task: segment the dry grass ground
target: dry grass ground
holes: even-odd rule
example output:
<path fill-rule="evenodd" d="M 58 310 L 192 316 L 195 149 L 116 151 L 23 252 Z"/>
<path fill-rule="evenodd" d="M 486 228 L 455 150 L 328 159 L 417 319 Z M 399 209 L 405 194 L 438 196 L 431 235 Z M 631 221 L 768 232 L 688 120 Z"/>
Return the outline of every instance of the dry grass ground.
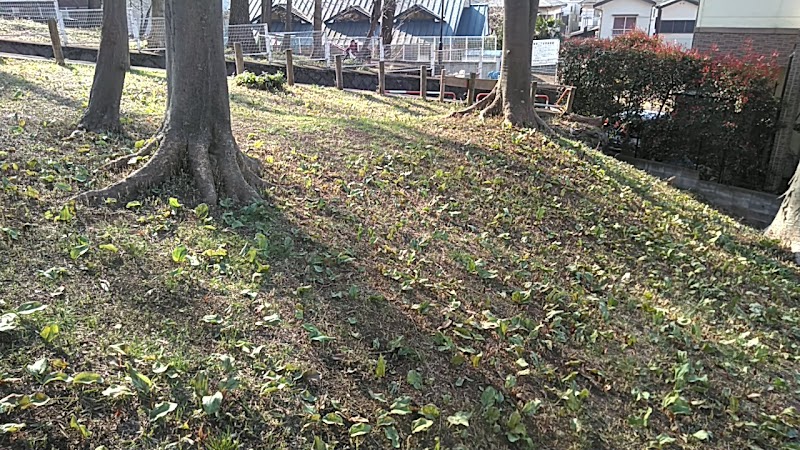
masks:
<path fill-rule="evenodd" d="M 155 132 L 164 111 L 165 83 L 162 73 L 137 71 L 128 77 L 122 108 L 130 138 L 71 134 L 85 106 L 93 67 L 6 60 L 0 69 L 0 448 L 104 448 L 471 449 L 800 448 L 798 411 L 800 342 L 799 275 L 786 254 L 756 233 L 646 174 L 576 144 L 548 142 L 535 133 L 502 130 L 496 122 L 445 119 L 446 106 L 299 85 L 280 95 L 231 87 L 234 128 L 241 148 L 264 161 L 273 188 L 264 204 L 225 208 L 214 218 L 191 205 L 191 189 L 180 180 L 126 206 L 92 209 L 67 204 L 69 196 L 120 176 L 96 171 L 106 160 L 133 150 Z"/>

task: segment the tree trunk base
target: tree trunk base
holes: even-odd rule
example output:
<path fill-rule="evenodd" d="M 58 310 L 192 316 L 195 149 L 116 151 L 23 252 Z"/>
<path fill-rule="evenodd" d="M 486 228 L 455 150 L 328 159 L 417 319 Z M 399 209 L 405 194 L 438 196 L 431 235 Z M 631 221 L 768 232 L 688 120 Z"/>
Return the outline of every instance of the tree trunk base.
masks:
<path fill-rule="evenodd" d="M 517 128 L 530 128 L 537 129 L 551 136 L 558 136 L 558 133 L 543 120 L 532 107 L 523 112 L 513 111 L 507 101 L 506 103 L 501 91 L 496 86 L 489 94 L 480 101 L 464 109 L 451 113 L 448 117 L 455 118 L 459 118 L 479 111 L 479 117 L 483 120 L 494 117 L 503 116 L 505 125 Z"/>
<path fill-rule="evenodd" d="M 800 265 L 800 222 L 800 210 L 797 197 L 800 193 L 795 186 L 800 176 L 800 164 L 790 182 L 790 188 L 785 194 L 780 208 L 772 222 L 765 232 L 766 237 L 778 240 L 784 245 L 789 248 L 797 260 Z"/>
<path fill-rule="evenodd" d="M 108 163 L 102 168 L 117 169 L 127 166 L 132 158 L 152 155 L 146 164 L 121 180 L 103 189 L 86 192 L 75 197 L 76 201 L 91 205 L 99 205 L 105 203 L 107 199 L 114 199 L 121 204 L 148 195 L 148 190 L 154 186 L 164 183 L 175 174 L 185 170 L 192 178 L 200 201 L 214 207 L 222 199 L 229 198 L 237 204 L 247 204 L 263 199 L 261 193 L 271 186 L 260 177 L 261 165 L 259 161 L 244 154 L 239 150 L 232 135 L 224 135 L 217 139 L 211 139 L 212 133 L 197 137 L 191 137 L 167 131 L 159 134 L 136 154 L 119 158 Z"/>
<path fill-rule="evenodd" d="M 78 125 L 77 129 L 89 132 L 98 133 L 122 134 L 123 130 L 118 117 L 110 117 L 106 115 L 99 117 L 95 116 L 91 117 L 87 113 Z"/>

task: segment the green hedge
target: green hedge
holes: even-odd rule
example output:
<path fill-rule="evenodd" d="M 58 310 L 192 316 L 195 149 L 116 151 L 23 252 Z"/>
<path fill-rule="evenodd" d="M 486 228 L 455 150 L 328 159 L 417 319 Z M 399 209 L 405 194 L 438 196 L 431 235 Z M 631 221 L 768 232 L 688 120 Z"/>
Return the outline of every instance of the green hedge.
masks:
<path fill-rule="evenodd" d="M 604 116 L 612 124 L 625 123 L 625 129 L 634 129 L 641 137 L 635 156 L 669 162 L 680 162 L 699 170 L 704 179 L 760 190 L 764 186 L 780 102 L 774 96 L 779 74 L 775 59 L 752 56 L 736 58 L 714 52 L 703 54 L 665 43 L 658 37 L 650 37 L 642 33 L 632 33 L 609 40 L 591 39 L 566 41 L 562 47 L 560 74 L 562 83 L 576 86 L 575 111 L 579 114 Z M 645 110 L 654 111 L 656 119 L 643 121 L 640 114 Z"/>

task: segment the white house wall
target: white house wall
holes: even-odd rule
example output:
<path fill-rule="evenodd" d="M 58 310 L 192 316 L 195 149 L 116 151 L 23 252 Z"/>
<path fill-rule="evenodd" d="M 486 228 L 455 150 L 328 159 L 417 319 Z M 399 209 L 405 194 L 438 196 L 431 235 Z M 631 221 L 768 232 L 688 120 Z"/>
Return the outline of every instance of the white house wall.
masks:
<path fill-rule="evenodd" d="M 653 33 L 652 27 L 653 5 L 648 2 L 637 0 L 614 0 L 595 8 L 602 11 L 599 38 L 608 38 L 612 37 L 612 33 L 614 21 L 614 16 L 637 16 L 636 27 L 642 30 L 649 34 Z"/>
<path fill-rule="evenodd" d="M 686 1 L 680 1 L 680 2 L 670 5 L 662 9 L 662 20 L 694 20 L 697 18 L 698 8 L 696 5 Z"/>
<path fill-rule="evenodd" d="M 698 7 L 690 2 L 684 1 L 679 2 L 661 9 L 661 20 L 696 20 L 698 12 Z M 662 38 L 666 41 L 680 45 L 687 49 L 692 47 L 693 37 L 693 33 L 661 33 Z"/>
<path fill-rule="evenodd" d="M 762 28 L 770 29 L 777 28 L 800 29 L 800 0 L 702 0 L 699 11 L 697 27 L 708 28 Z"/>

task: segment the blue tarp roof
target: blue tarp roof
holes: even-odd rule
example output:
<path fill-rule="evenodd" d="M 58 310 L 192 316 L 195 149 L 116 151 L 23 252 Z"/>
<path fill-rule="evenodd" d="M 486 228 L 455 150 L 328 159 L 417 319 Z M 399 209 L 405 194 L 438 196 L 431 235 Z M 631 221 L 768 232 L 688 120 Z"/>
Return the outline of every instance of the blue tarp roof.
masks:
<path fill-rule="evenodd" d="M 464 8 L 462 0 L 397 0 L 396 16 L 416 5 L 432 12 L 437 16 L 442 15 L 442 7 L 444 7 L 444 23 L 438 20 L 416 20 L 404 21 L 394 28 L 393 43 L 412 43 L 415 37 L 432 36 L 439 36 L 440 32 L 444 36 L 482 36 L 488 34 L 488 5 L 474 5 Z M 369 29 L 369 20 L 350 22 L 325 23 L 332 17 L 351 6 L 359 7 L 368 13 L 372 11 L 373 0 L 324 0 L 322 13 L 323 29 L 331 39 L 342 39 L 350 37 L 365 37 Z M 292 5 L 294 11 L 307 19 L 313 17 L 314 0 L 293 0 Z M 255 20 L 260 16 L 261 0 L 250 0 L 251 15 Z M 312 31 L 312 25 L 294 22 L 293 31 Z M 283 32 L 283 23 L 274 22 L 269 29 L 275 32 Z M 273 0 L 273 6 L 285 6 L 285 0 Z"/>

